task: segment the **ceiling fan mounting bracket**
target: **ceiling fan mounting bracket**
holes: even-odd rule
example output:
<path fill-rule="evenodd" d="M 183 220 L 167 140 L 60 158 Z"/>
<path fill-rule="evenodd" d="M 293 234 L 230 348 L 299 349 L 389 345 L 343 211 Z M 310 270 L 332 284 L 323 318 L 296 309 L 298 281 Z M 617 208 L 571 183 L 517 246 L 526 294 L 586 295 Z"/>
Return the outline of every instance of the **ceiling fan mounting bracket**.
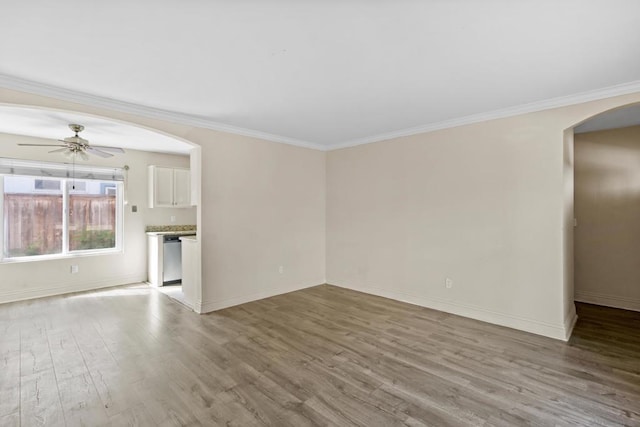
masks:
<path fill-rule="evenodd" d="M 71 130 L 76 133 L 76 135 L 84 130 L 85 127 L 83 125 L 77 124 L 70 124 L 68 125 Z"/>

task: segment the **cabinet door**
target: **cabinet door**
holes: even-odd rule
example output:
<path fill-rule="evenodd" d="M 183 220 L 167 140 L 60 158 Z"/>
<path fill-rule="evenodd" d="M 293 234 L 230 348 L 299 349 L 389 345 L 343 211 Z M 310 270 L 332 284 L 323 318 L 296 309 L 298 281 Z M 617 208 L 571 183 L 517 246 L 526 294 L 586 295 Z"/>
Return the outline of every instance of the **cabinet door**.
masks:
<path fill-rule="evenodd" d="M 186 169 L 174 169 L 174 207 L 187 207 L 191 206 L 190 172 L 190 170 Z"/>
<path fill-rule="evenodd" d="M 172 207 L 174 204 L 173 193 L 174 195 L 174 186 L 173 169 L 160 167 L 155 167 L 154 170 L 154 207 Z"/>

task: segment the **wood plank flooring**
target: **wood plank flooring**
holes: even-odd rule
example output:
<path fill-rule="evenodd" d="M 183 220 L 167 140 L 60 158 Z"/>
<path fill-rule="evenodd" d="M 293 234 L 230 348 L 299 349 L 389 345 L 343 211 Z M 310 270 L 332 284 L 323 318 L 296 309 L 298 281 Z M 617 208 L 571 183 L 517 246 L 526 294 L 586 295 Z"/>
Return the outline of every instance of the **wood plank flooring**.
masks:
<path fill-rule="evenodd" d="M 578 304 L 579 320 L 570 343 L 562 342 L 361 293 L 324 285 L 200 316 L 147 286 L 138 285 L 0 305 L 0 426 L 149 425 L 303 426 L 312 425 L 358 426 L 571 425 L 640 425 L 640 313 Z"/>

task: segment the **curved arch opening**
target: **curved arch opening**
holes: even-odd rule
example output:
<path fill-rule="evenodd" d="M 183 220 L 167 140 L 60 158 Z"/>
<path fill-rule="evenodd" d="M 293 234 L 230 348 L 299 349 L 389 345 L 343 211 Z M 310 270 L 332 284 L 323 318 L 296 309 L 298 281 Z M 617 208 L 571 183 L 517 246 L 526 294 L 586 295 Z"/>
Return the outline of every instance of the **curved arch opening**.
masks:
<path fill-rule="evenodd" d="M 575 301 L 623 309 L 640 310 L 640 286 L 634 285 L 640 282 L 640 270 L 635 259 L 640 247 L 640 103 L 634 102 L 607 109 L 584 119 L 565 130 L 564 135 L 564 282 L 564 292 L 566 319 L 575 321 Z"/>
<path fill-rule="evenodd" d="M 122 252 L 84 257 L 42 260 L 36 270 L 30 262 L 2 263 L 4 283 L 22 283 L 22 289 L 0 289 L 0 302 L 10 301 L 147 281 L 148 277 L 146 227 L 168 225 L 196 225 L 198 236 L 201 232 L 200 185 L 200 146 L 182 137 L 151 126 L 93 113 L 32 105 L 0 103 L 0 157 L 45 162 L 65 163 L 71 161 L 57 153 L 50 153 L 48 147 L 22 147 L 17 143 L 57 144 L 58 140 L 72 135 L 67 125 L 74 122 L 86 126 L 81 136 L 90 141 L 91 145 L 120 147 L 126 152 L 109 158 L 91 156 L 87 162 L 77 159 L 77 164 L 96 166 L 121 167 L 128 166 L 128 204 L 122 207 Z M 190 169 L 191 192 L 188 196 L 194 206 L 181 208 L 150 208 L 148 201 L 148 165 Z M 197 300 L 201 298 L 200 239 L 196 239 L 195 262 L 190 262 L 192 286 L 190 306 L 197 311 Z M 38 274 L 31 273 L 38 269 Z"/>

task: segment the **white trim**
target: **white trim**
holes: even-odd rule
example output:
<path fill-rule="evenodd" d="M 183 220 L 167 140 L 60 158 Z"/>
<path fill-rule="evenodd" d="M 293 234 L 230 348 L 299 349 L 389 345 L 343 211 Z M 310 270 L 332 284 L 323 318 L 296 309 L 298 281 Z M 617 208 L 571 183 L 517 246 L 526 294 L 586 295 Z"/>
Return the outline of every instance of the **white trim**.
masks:
<path fill-rule="evenodd" d="M 565 322 L 564 326 L 565 332 L 565 341 L 569 340 L 573 332 L 573 330 L 577 322 L 578 318 L 575 307 L 576 306 L 572 302 L 570 311 L 565 317 Z"/>
<path fill-rule="evenodd" d="M 312 287 L 318 286 L 325 283 L 316 283 L 300 286 L 290 286 L 267 289 L 256 293 L 229 298 L 221 300 L 209 301 L 195 301 L 193 309 L 198 313 L 206 313 L 242 304 L 296 291 Z"/>
<path fill-rule="evenodd" d="M 617 295 L 605 294 L 595 292 L 581 291 L 575 291 L 575 301 L 580 302 L 616 308 L 635 311 L 640 311 L 640 299 Z"/>
<path fill-rule="evenodd" d="M 7 89 L 25 92 L 37 95 L 50 97 L 78 103 L 97 108 L 103 108 L 125 113 L 135 114 L 144 117 L 161 120 L 240 135 L 296 146 L 324 151 L 326 147 L 322 145 L 297 139 L 221 123 L 205 117 L 150 107 L 128 102 L 57 87 L 0 73 L 0 86 Z"/>
<path fill-rule="evenodd" d="M 202 301 L 200 300 L 198 300 L 193 303 L 193 307 L 192 308 L 195 313 L 200 314 L 204 314 L 214 310 L 207 311 L 203 311 L 204 305 Z"/>
<path fill-rule="evenodd" d="M 69 284 L 65 282 L 44 287 L 35 288 L 17 289 L 6 292 L 0 292 L 0 304 L 37 298 L 61 295 L 71 293 L 80 292 L 104 288 L 144 282 L 146 279 L 146 274 L 140 274 L 112 277 L 107 279 L 89 282 L 84 282 L 76 284 Z"/>
<path fill-rule="evenodd" d="M 53 254 L 26 256 L 7 258 L 0 258 L 0 265 L 7 264 L 15 264 L 35 262 L 42 262 L 58 260 L 71 259 L 96 256 L 123 255 L 125 250 L 116 248 L 107 248 L 105 249 L 87 250 Z"/>
<path fill-rule="evenodd" d="M 79 181 L 103 181 L 124 182 L 124 169 L 119 167 L 111 167 L 97 166 L 64 162 L 38 161 L 22 159 L 0 157 L 0 173 L 10 176 L 12 175 L 32 177 L 43 180 L 52 180 L 56 179 L 73 178 Z"/>
<path fill-rule="evenodd" d="M 514 106 L 506 108 L 452 119 L 370 136 L 329 145 L 325 150 L 329 151 L 397 138 L 476 123 L 531 113 L 618 96 L 640 92 L 640 80 L 580 93 Z"/>
<path fill-rule="evenodd" d="M 340 284 L 332 284 L 336 286 L 416 305 L 477 320 L 528 332 L 564 341 L 568 341 L 567 326 L 554 324 L 486 309 L 479 307 L 431 297 L 429 298 L 420 297 L 399 292 L 370 287 L 351 286 Z"/>
<path fill-rule="evenodd" d="M 328 145 L 301 140 L 221 123 L 206 117 L 165 110 L 57 87 L 0 73 L 0 87 L 82 104 L 93 107 L 134 114 L 145 117 L 245 136 L 280 143 L 323 151 L 329 151 L 444 129 L 556 108 L 617 96 L 640 92 L 640 80 L 620 84 L 599 89 L 549 99 L 452 119 L 346 141 Z"/>

